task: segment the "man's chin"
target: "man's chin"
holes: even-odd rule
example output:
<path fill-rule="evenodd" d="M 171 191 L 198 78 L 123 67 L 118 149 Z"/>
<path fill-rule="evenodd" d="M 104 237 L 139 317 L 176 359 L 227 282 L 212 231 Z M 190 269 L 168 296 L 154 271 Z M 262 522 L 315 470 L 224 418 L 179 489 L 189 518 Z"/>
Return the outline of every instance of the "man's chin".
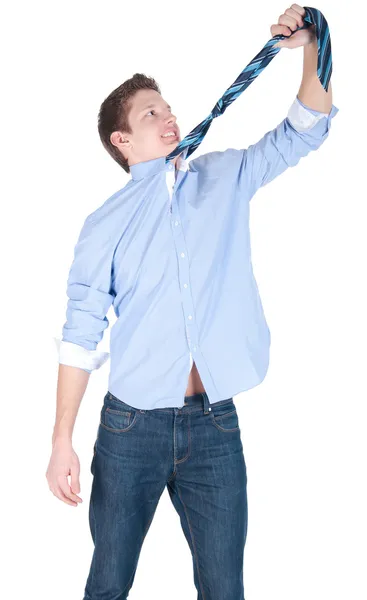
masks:
<path fill-rule="evenodd" d="M 176 149 L 180 142 L 180 140 L 177 140 L 168 145 L 164 145 L 166 146 L 164 150 L 166 156 L 173 152 Z"/>

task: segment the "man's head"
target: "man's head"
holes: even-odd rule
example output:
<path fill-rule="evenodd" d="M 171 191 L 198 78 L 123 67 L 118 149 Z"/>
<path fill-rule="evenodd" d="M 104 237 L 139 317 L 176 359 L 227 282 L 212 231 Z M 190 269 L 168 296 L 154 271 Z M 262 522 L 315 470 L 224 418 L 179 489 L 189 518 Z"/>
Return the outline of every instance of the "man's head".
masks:
<path fill-rule="evenodd" d="M 169 155 L 175 149 L 181 140 L 180 131 L 177 125 L 175 115 L 171 113 L 171 108 L 161 96 L 160 89 L 155 80 L 140 73 L 135 73 L 132 78 L 127 80 L 112 92 L 101 105 L 98 117 L 98 130 L 103 145 L 112 157 L 126 172 L 130 174 L 130 165 Z M 174 130 L 175 136 L 161 137 L 170 130 Z M 172 159 L 175 164 L 179 156 Z"/>

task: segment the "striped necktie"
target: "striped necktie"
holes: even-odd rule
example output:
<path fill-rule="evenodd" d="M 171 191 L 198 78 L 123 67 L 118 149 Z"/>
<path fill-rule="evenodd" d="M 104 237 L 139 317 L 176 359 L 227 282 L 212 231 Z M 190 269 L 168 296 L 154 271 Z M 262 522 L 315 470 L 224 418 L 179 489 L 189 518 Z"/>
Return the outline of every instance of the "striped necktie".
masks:
<path fill-rule="evenodd" d="M 256 78 L 282 48 L 274 48 L 275 44 L 280 40 L 291 37 L 279 34 L 269 40 L 261 50 L 244 69 L 215 105 L 208 117 L 193 129 L 166 158 L 166 163 L 182 152 L 187 148 L 186 159 L 193 153 L 203 140 L 214 118 L 224 113 L 226 109 Z M 323 87 L 327 92 L 332 71 L 332 62 L 331 43 L 329 29 L 326 19 L 318 9 L 308 7 L 304 7 L 306 14 L 302 17 L 304 22 L 303 27 L 298 27 L 291 35 L 302 29 L 306 29 L 315 24 L 315 32 L 317 40 L 318 52 L 317 75 Z"/>

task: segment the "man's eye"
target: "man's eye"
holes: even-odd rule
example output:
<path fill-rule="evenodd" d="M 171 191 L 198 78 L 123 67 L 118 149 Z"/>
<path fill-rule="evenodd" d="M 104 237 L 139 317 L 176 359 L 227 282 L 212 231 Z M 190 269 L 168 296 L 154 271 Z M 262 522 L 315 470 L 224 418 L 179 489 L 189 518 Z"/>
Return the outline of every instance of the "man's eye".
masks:
<path fill-rule="evenodd" d="M 147 114 L 155 112 L 154 111 L 154 110 L 150 110 Z"/>

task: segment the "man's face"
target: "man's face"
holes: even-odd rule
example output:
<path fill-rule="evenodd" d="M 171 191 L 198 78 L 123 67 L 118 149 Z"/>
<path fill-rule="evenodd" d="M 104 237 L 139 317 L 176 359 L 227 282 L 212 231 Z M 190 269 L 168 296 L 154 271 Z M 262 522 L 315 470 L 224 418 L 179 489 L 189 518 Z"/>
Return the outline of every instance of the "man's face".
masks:
<path fill-rule="evenodd" d="M 179 127 L 176 123 L 176 118 L 167 103 L 158 92 L 148 89 L 144 89 L 137 92 L 132 99 L 132 106 L 129 113 L 128 119 L 133 132 L 132 135 L 123 131 L 121 137 L 116 139 L 120 142 L 118 146 L 131 165 L 141 162 L 150 160 L 168 155 L 175 149 L 181 140 Z M 170 131 L 174 133 L 166 137 L 161 137 Z M 174 165 L 179 158 L 179 155 L 173 159 Z"/>

